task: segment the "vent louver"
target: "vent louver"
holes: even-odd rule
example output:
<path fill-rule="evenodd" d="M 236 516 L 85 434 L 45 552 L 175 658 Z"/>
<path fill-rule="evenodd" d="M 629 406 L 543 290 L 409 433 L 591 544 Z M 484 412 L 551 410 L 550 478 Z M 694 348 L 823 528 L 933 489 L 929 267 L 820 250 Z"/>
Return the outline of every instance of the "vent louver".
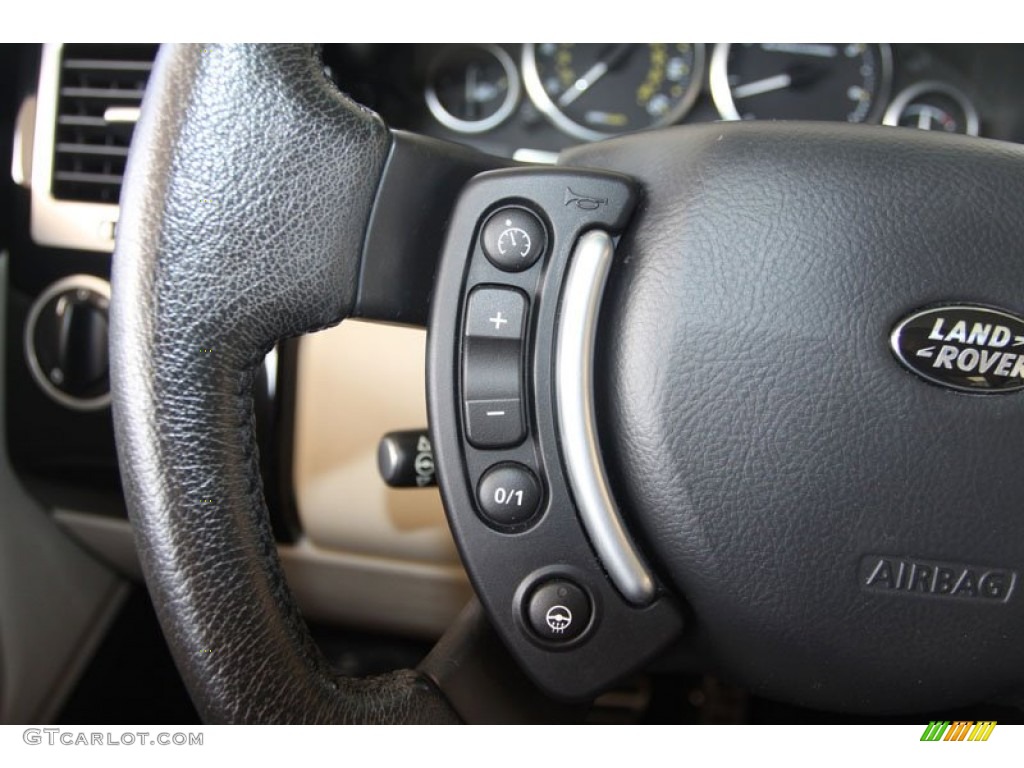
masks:
<path fill-rule="evenodd" d="M 137 114 L 158 46 L 136 44 L 65 44 L 62 49 L 51 192 L 56 199 L 117 204 L 130 142 Z"/>

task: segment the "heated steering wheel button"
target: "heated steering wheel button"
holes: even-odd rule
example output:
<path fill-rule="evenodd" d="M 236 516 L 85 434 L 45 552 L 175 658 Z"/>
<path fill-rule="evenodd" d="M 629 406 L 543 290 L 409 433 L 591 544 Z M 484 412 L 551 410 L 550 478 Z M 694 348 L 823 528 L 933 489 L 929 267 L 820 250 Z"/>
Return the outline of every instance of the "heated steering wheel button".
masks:
<path fill-rule="evenodd" d="M 520 464 L 508 463 L 492 467 L 481 478 L 477 491 L 478 504 L 483 515 L 492 522 L 501 525 L 513 525 L 527 521 L 535 515 L 539 508 L 542 494 L 539 481 L 531 470 Z"/>
<path fill-rule="evenodd" d="M 484 253 L 490 262 L 503 271 L 518 272 L 528 269 L 539 259 L 546 249 L 547 237 L 545 228 L 537 216 L 524 208 L 508 207 L 495 212 L 484 225 L 481 236 L 481 242 Z"/>
<path fill-rule="evenodd" d="M 534 590 L 530 597 L 526 611 L 528 623 L 533 632 L 541 639 L 549 642 L 562 643 L 575 639 L 585 631 L 591 620 L 592 606 L 586 593 L 573 582 L 563 579 L 555 579 L 544 583 Z"/>
<path fill-rule="evenodd" d="M 469 401 L 465 403 L 467 437 L 472 444 L 479 448 L 499 448 L 515 446 L 522 442 L 526 435 L 520 399 L 500 399 L 498 400 L 481 400 Z"/>
<path fill-rule="evenodd" d="M 519 291 L 506 288 L 478 288 L 471 293 L 469 300 L 466 321 L 466 336 L 472 337 L 519 340 L 523 337 L 524 319 L 526 308 L 526 299 Z"/>

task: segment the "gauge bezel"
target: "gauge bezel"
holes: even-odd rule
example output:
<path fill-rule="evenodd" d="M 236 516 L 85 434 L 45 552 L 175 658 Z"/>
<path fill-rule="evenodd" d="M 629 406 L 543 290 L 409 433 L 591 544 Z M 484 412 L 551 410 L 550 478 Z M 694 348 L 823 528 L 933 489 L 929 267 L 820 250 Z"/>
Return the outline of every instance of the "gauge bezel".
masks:
<path fill-rule="evenodd" d="M 471 135 L 485 133 L 498 127 L 513 114 L 520 100 L 522 89 L 521 79 L 515 61 L 509 53 L 496 44 L 463 43 L 446 46 L 435 58 L 429 70 L 424 95 L 429 111 L 438 123 L 447 128 L 460 134 Z M 486 118 L 476 121 L 471 121 L 456 117 L 446 110 L 438 97 L 435 85 L 435 77 L 445 57 L 456 49 L 475 48 L 485 51 L 493 56 L 503 68 L 508 82 L 508 87 L 505 98 L 498 110 Z"/>
<path fill-rule="evenodd" d="M 689 84 L 678 104 L 663 116 L 649 126 L 635 130 L 615 132 L 602 132 L 577 123 L 562 111 L 544 89 L 537 66 L 536 53 L 536 43 L 524 43 L 522 54 L 522 75 L 527 95 L 535 106 L 558 128 L 570 136 L 587 141 L 597 141 L 640 131 L 653 129 L 677 123 L 687 115 L 698 98 L 704 78 L 705 58 L 705 45 L 701 43 L 690 43 L 694 50 L 694 61 Z"/>
<path fill-rule="evenodd" d="M 736 107 L 728 81 L 728 58 L 732 43 L 718 43 L 712 53 L 709 69 L 709 86 L 714 104 L 722 120 L 742 120 L 740 114 Z M 862 124 L 874 124 L 879 122 L 887 104 L 892 85 L 893 69 L 892 49 L 889 43 L 874 43 L 878 51 L 881 75 L 874 103 Z"/>
<path fill-rule="evenodd" d="M 891 103 L 886 110 L 882 121 L 884 125 L 899 127 L 899 120 L 906 108 L 924 95 L 935 93 L 948 97 L 957 103 L 964 113 L 965 123 L 965 135 L 977 137 L 980 131 L 980 118 L 979 113 L 970 99 L 963 91 L 950 84 L 940 81 L 921 81 L 906 88 L 894 97 Z"/>

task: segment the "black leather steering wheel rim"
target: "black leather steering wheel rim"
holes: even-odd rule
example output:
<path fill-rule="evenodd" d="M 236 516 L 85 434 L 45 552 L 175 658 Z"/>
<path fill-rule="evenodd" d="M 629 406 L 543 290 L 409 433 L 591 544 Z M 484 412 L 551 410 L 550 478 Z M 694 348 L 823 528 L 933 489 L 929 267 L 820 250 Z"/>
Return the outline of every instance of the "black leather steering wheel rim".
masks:
<path fill-rule="evenodd" d="M 314 46 L 292 44 L 267 46 L 164 45 L 151 77 L 124 184 L 112 280 L 111 335 L 113 411 L 125 493 L 146 580 L 172 653 L 201 715 L 208 722 L 391 723 L 459 721 L 441 693 L 423 675 L 409 670 L 363 680 L 342 679 L 333 673 L 311 639 L 281 572 L 262 491 L 253 426 L 253 385 L 256 366 L 277 340 L 336 324 L 352 311 L 364 235 L 391 139 L 380 118 L 345 98 L 323 75 Z"/>

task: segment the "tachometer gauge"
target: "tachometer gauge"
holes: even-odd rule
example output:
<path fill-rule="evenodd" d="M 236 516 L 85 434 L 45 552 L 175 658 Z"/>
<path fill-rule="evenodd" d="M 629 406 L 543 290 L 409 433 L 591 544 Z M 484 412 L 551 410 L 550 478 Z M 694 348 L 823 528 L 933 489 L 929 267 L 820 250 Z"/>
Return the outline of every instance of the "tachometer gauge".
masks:
<path fill-rule="evenodd" d="M 980 122 L 978 112 L 967 96 L 960 90 L 946 83 L 929 81 L 914 84 L 898 94 L 886 111 L 883 121 L 885 125 L 912 127 L 927 130 L 964 134 L 975 136 L 979 134 Z"/>
<path fill-rule="evenodd" d="M 525 44 L 523 55 L 523 79 L 528 94 L 539 109 L 557 126 L 570 135 L 585 140 L 597 140 L 633 131 L 679 122 L 691 107 L 698 94 L 703 73 L 704 53 L 702 44 L 544 44 Z"/>
<path fill-rule="evenodd" d="M 759 44 L 722 44 L 716 47 L 711 61 L 710 82 L 713 99 L 721 116 L 726 120 L 749 119 L 824 120 L 853 122 L 877 122 L 885 105 L 891 81 L 891 49 L 885 44 L 835 43 L 763 43 Z"/>
<path fill-rule="evenodd" d="M 515 63 L 506 51 L 495 45 L 454 45 L 443 50 L 432 66 L 426 89 L 425 98 L 431 113 L 439 123 L 456 132 L 467 134 L 481 133 L 497 127 L 514 112 L 520 96 L 520 81 Z"/>

